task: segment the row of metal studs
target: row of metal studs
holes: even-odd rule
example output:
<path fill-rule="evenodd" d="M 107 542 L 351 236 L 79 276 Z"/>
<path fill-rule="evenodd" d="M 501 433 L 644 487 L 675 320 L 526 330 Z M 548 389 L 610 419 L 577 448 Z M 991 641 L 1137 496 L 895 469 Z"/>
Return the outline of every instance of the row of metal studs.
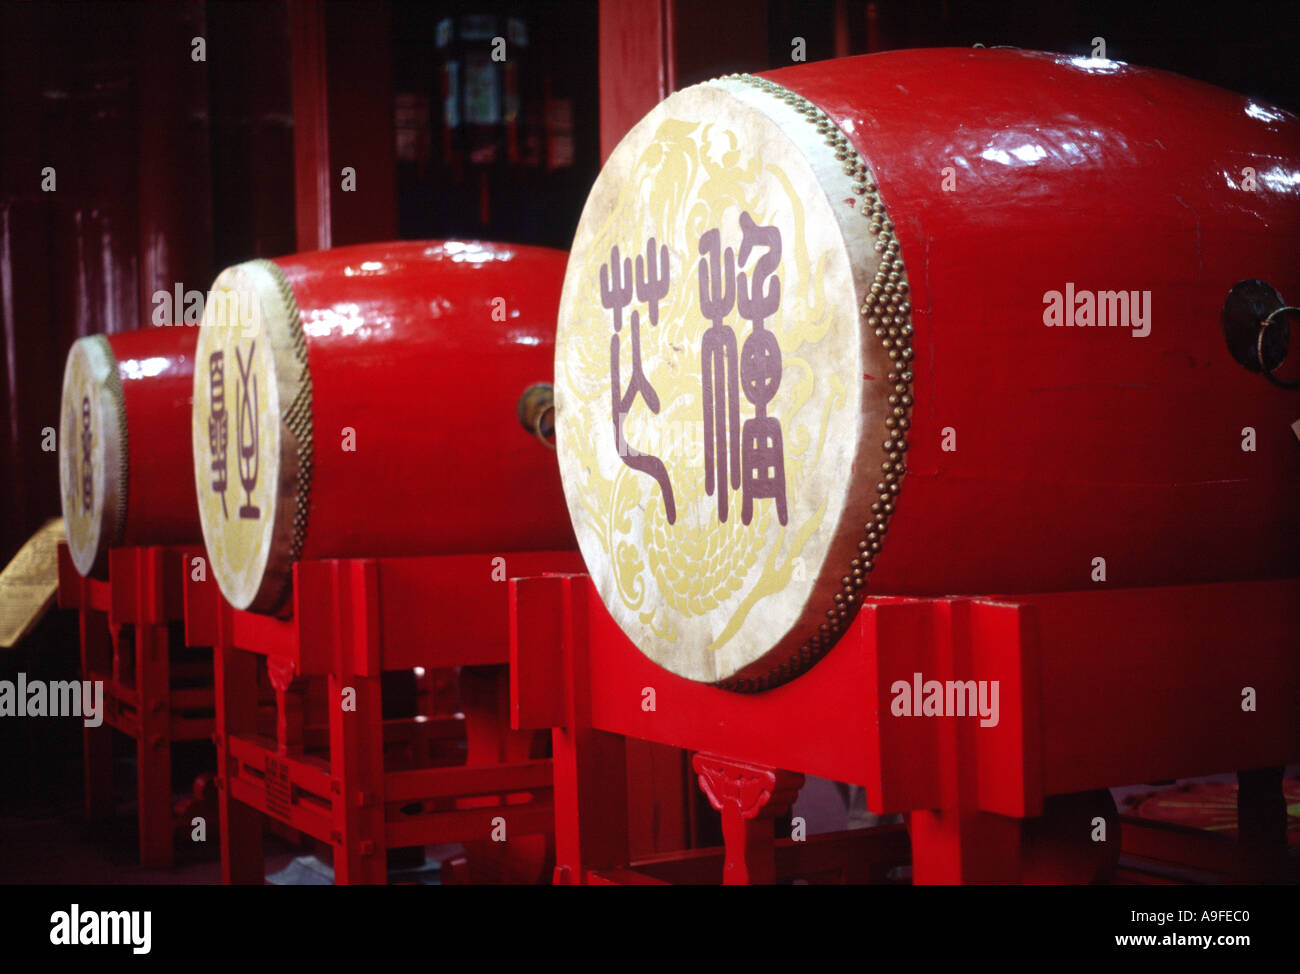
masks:
<path fill-rule="evenodd" d="M 298 561 L 304 546 L 307 529 L 312 477 L 314 445 L 313 439 L 312 384 L 300 311 L 291 285 L 278 265 L 268 260 L 260 259 L 254 262 L 263 266 L 276 283 L 286 316 L 294 357 L 300 365 L 300 380 L 296 395 L 283 414 L 283 423 L 296 437 L 298 452 L 298 464 L 295 488 L 295 506 L 289 554 L 291 564 Z M 291 576 L 287 576 L 275 598 L 277 608 L 289 594 L 291 586 Z"/>
<path fill-rule="evenodd" d="M 856 614 L 861 602 L 860 594 L 874 565 L 887 531 L 905 471 L 906 436 L 913 402 L 911 361 L 913 356 L 908 282 L 894 228 L 879 197 L 876 183 L 863 159 L 832 119 L 812 102 L 774 82 L 748 74 L 732 74 L 722 80 L 740 81 L 779 98 L 815 126 L 853 181 L 853 193 L 861 198 L 858 212 L 867 220 L 881 264 L 859 311 L 894 365 L 887 378 L 894 385 L 888 400 L 892 410 L 883 423 L 888 433 L 883 445 L 886 454 L 870 515 L 848 573 L 840 578 L 841 587 L 817 632 L 790 658 L 762 677 L 721 681 L 718 685 L 738 692 L 756 692 L 785 683 L 806 671 L 831 649 Z"/>

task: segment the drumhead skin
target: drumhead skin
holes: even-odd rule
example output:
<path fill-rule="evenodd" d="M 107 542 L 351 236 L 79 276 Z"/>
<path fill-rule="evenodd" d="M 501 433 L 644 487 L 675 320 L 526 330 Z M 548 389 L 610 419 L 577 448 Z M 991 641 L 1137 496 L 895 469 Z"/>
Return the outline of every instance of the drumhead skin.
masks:
<path fill-rule="evenodd" d="M 310 483 L 311 388 L 299 311 L 290 287 L 279 267 L 267 260 L 255 260 L 223 270 L 210 290 L 200 327 L 196 355 L 192 447 L 200 520 L 214 574 L 225 597 L 235 608 L 273 609 L 282 598 L 284 581 L 301 551 Z"/>
<path fill-rule="evenodd" d="M 127 501 L 127 436 L 126 413 L 116 358 L 106 337 L 98 335 L 76 340 L 67 356 L 62 390 L 59 441 L 60 494 L 70 555 L 79 573 L 86 576 L 104 567 L 108 548 L 120 544 L 125 529 Z"/>
<path fill-rule="evenodd" d="M 591 191 L 573 246 L 561 306 L 557 344 L 557 422 L 561 472 L 580 547 L 603 599 L 622 629 L 654 660 L 680 676 L 744 689 L 788 678 L 812 663 L 848 621 L 871 560 L 865 548 L 884 532 L 902 476 L 902 432 L 910 396 L 906 274 L 868 167 L 839 130 L 809 102 L 761 79 L 734 76 L 684 90 L 655 108 L 618 145 Z M 885 343 L 870 330 L 883 324 Z"/>
<path fill-rule="evenodd" d="M 762 691 L 792 679 L 832 649 L 866 596 L 1013 595 L 1107 587 L 1182 585 L 1295 575 L 1300 518 L 1294 401 L 1232 357 L 1219 322 L 1225 299 L 1239 281 L 1262 280 L 1294 306 L 1300 285 L 1300 120 L 1285 111 L 1182 77 L 1110 61 L 1017 50 L 942 49 L 892 52 L 717 79 L 673 94 L 632 129 L 610 156 L 589 197 L 573 245 L 561 303 L 556 361 L 556 423 L 565 496 L 585 561 L 608 612 L 643 654 L 676 675 L 741 691 Z"/>

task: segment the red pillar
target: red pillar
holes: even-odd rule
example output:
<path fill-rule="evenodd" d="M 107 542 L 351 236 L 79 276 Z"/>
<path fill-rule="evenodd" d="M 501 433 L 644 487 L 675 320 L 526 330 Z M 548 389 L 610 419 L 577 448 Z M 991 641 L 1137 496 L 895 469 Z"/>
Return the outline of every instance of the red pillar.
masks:
<path fill-rule="evenodd" d="M 141 326 L 150 323 L 155 308 L 152 299 L 157 290 L 173 295 L 178 283 L 185 290 L 206 291 L 212 275 L 212 217 L 208 128 L 193 121 L 208 114 L 208 74 L 206 61 L 193 61 L 192 38 L 206 35 L 204 4 L 190 0 L 161 4 L 147 4 L 137 8 L 136 63 L 139 72 L 138 125 L 139 275 Z M 171 317 L 179 323 L 184 309 L 178 306 Z"/>
<path fill-rule="evenodd" d="M 297 249 L 302 252 L 367 241 L 391 239 L 397 233 L 395 140 L 391 50 L 391 16 L 387 4 L 293 3 L 288 5 L 292 64 Z M 343 168 L 354 171 L 354 189 L 343 190 Z"/>

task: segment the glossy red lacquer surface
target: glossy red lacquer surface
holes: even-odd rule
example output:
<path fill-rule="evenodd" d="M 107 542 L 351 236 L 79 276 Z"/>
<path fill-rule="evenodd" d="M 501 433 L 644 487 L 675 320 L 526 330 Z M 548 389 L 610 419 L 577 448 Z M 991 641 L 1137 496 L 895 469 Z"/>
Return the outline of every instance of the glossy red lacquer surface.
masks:
<path fill-rule="evenodd" d="M 173 544 L 201 540 L 190 441 L 194 353 L 197 339 L 196 327 L 169 326 L 148 328 L 106 336 L 116 358 L 127 417 L 129 483 L 127 487 L 127 518 L 122 544 L 129 546 Z"/>
<path fill-rule="evenodd" d="M 1288 112 L 1178 76 L 1107 61 L 1015 50 L 947 49 L 889 53 L 794 67 L 766 74 L 830 113 L 873 169 L 910 279 L 915 333 L 914 406 L 902 495 L 868 589 L 872 592 L 956 593 L 1086 587 L 1095 557 L 1106 558 L 1108 583 L 1124 586 L 1294 575 L 1300 570 L 1300 445 L 1290 427 L 1300 416 L 1300 401 L 1232 360 L 1221 331 L 1220 310 L 1232 284 L 1249 277 L 1267 280 L 1290 304 L 1300 304 L 1300 122 Z M 1132 329 L 1046 327 L 1044 295 L 1069 283 L 1077 289 L 1151 291 L 1150 334 L 1134 338 Z M 1257 450 L 1242 451 L 1244 427 L 1256 430 Z M 956 431 L 956 451 L 940 449 L 945 427 Z"/>
<path fill-rule="evenodd" d="M 403 555 L 571 548 L 574 543 L 563 499 L 555 453 L 523 428 L 517 416 L 517 401 L 529 385 L 552 382 L 557 307 L 567 256 L 561 251 L 523 246 L 451 241 L 367 244 L 277 259 L 293 287 L 305 333 L 312 386 L 313 444 L 310 508 L 303 558 Z M 355 450 L 345 450 L 347 430 L 353 430 Z"/>

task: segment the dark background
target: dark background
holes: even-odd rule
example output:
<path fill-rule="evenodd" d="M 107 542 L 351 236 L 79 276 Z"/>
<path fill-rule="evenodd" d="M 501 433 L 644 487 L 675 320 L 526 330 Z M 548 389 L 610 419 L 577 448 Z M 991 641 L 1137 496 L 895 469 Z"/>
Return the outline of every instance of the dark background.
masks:
<path fill-rule="evenodd" d="M 166 3 L 0 2 L 0 539 L 0 564 L 46 519 L 59 514 L 56 454 L 41 451 L 42 428 L 56 427 L 64 356 L 76 337 L 147 325 L 157 290 L 205 290 L 220 268 L 250 258 L 375 239 L 466 236 L 567 247 L 600 159 L 598 12 L 614 2 L 329 2 L 313 11 L 297 3 L 182 0 Z M 1017 2 L 968 4 L 938 0 L 754 0 L 648 0 L 672 10 L 676 87 L 735 70 L 756 71 L 790 64 L 792 37 L 805 38 L 808 60 L 906 47 L 1004 45 L 1088 55 L 1100 35 L 1110 58 L 1174 71 L 1300 111 L 1300 20 L 1294 3 Z M 76 722 L 58 722 L 66 747 L 29 739 L 34 721 L 0 723 L 0 806 L 14 789 L 61 787 L 59 775 L 30 775 L 30 762 L 63 759 L 75 781 L 79 748 Z M 0 658 L 0 677 L 64 678 L 75 670 L 75 624 L 70 613 L 52 613 L 18 649 Z M 330 190 L 327 238 L 302 218 L 304 147 L 327 147 L 331 170 L 356 167 L 357 193 Z M 489 73 L 499 99 L 480 124 L 471 124 L 468 100 L 457 101 L 460 125 L 448 125 L 445 84 L 453 74 L 464 96 L 470 63 Z M 459 28 L 439 47 L 438 22 L 468 17 L 485 18 L 478 29 L 506 35 L 511 16 L 525 27 L 511 42 L 510 69 L 483 67 L 487 41 Z M 292 52 L 314 24 L 326 82 Z M 42 168 L 56 169 L 57 192 L 41 192 Z M 206 62 L 191 60 L 191 37 L 206 39 Z M 606 64 L 607 79 L 624 66 Z"/>

